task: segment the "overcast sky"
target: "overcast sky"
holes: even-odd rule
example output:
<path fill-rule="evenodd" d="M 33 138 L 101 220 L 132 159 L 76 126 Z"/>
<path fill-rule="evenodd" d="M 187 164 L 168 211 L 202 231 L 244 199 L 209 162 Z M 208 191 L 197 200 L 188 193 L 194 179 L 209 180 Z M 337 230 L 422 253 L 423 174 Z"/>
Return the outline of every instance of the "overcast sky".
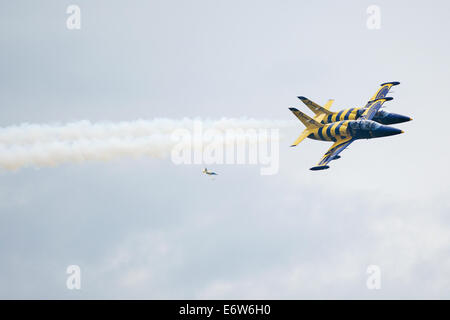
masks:
<path fill-rule="evenodd" d="M 2 2 L 0 13 L 0 127 L 28 123 L 63 123 L 81 120 L 100 121 L 129 121 L 138 119 L 198 117 L 204 118 L 239 117 L 284 120 L 294 119 L 287 107 L 305 108 L 295 96 L 303 95 L 321 104 L 334 97 L 333 110 L 364 105 L 382 82 L 400 81 L 402 85 L 392 88 L 394 100 L 386 103 L 386 110 L 413 117 L 414 121 L 397 125 L 405 134 L 381 139 L 357 141 L 323 172 L 309 171 L 331 144 L 307 139 L 295 148 L 288 148 L 304 128 L 299 121 L 297 127 L 282 130 L 279 174 L 261 177 L 258 165 L 214 165 L 220 176 L 213 181 L 201 174 L 202 165 L 175 165 L 168 159 L 122 159 L 106 163 L 98 162 L 68 164 L 53 168 L 28 168 L 13 172 L 0 171 L 0 298 L 57 299 L 144 299 L 263 298 L 274 299 L 335 298 L 339 299 L 450 298 L 450 179 L 447 119 L 450 115 L 448 103 L 450 45 L 448 41 L 450 3 L 446 1 L 182 1 L 19 0 Z M 82 274 L 81 290 L 66 289 L 66 267 L 79 264 Z M 76 3 L 81 9 L 81 30 L 66 29 L 66 7 Z M 381 9 L 381 30 L 368 30 L 366 9 L 374 3 Z M 368 265 L 381 267 L 381 290 L 368 290 L 366 285 Z"/>

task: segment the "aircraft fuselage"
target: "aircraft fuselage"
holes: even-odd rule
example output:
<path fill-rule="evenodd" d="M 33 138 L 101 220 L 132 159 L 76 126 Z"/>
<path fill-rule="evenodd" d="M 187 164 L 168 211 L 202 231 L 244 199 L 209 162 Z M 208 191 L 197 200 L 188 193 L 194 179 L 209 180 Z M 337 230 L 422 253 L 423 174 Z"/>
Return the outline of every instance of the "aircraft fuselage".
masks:
<path fill-rule="evenodd" d="M 402 130 L 388 126 L 380 124 L 374 121 L 368 120 L 345 120 L 327 124 L 315 129 L 311 129 L 312 132 L 308 135 L 308 138 L 323 141 L 334 141 L 351 137 L 355 139 L 368 139 L 381 137 L 399 134 L 403 132 Z"/>
<path fill-rule="evenodd" d="M 327 116 L 320 122 L 324 124 L 333 123 L 338 121 L 351 120 L 357 120 L 365 112 L 366 108 L 348 108 L 334 113 Z M 381 124 L 387 125 L 401 123 L 405 122 L 413 120 L 409 117 L 394 113 L 390 113 L 384 110 L 381 110 L 377 112 L 372 120 Z"/>

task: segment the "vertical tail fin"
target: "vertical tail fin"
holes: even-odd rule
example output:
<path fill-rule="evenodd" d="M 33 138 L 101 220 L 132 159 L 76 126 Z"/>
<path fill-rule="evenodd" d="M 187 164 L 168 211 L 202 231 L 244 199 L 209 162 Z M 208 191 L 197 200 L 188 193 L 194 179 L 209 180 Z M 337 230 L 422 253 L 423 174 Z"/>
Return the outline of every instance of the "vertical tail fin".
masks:
<path fill-rule="evenodd" d="M 329 110 L 331 106 L 334 102 L 334 99 L 329 99 L 323 107 L 324 109 Z"/>

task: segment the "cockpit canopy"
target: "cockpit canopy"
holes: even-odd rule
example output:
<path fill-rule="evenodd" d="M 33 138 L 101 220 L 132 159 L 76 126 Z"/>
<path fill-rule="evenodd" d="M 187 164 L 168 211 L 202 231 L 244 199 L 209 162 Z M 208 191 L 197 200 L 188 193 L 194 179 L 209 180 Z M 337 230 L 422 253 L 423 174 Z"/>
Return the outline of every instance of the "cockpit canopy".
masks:
<path fill-rule="evenodd" d="M 381 127 L 381 125 L 376 122 L 367 120 L 356 120 L 358 121 L 354 121 L 350 122 L 350 126 L 352 129 L 369 130 L 375 130 Z"/>
<path fill-rule="evenodd" d="M 384 110 L 380 110 L 376 113 L 376 117 L 379 118 L 385 118 L 388 114 L 389 116 L 389 112 L 388 112 Z"/>

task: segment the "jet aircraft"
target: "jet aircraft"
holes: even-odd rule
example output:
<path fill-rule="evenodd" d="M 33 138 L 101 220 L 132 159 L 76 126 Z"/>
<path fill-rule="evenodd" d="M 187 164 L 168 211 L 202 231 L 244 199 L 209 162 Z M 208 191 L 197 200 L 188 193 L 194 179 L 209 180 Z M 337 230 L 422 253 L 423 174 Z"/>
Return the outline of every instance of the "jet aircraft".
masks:
<path fill-rule="evenodd" d="M 206 167 L 202 172 L 207 175 L 214 175 L 212 176 L 217 175 L 219 175 L 217 173 L 208 171 L 208 170 Z"/>
<path fill-rule="evenodd" d="M 378 123 L 372 120 L 384 103 L 393 99 L 392 97 L 383 97 L 369 102 L 367 107 L 364 112 L 358 120 L 344 120 L 326 124 L 318 122 L 295 108 L 289 108 L 294 114 L 306 127 L 306 128 L 299 137 L 292 145 L 292 147 L 297 145 L 307 137 L 312 139 L 324 141 L 333 141 L 334 143 L 325 154 L 316 166 L 309 169 L 314 170 L 321 170 L 329 168 L 328 163 L 341 157 L 338 155 L 354 141 L 360 139 L 367 139 L 390 136 L 399 134 L 404 132 L 402 130 Z"/>
<path fill-rule="evenodd" d="M 361 117 L 369 106 L 370 103 L 378 99 L 386 97 L 392 87 L 401 83 L 399 82 L 388 82 L 382 84 L 378 90 L 364 107 L 356 108 L 350 108 L 334 112 L 329 110 L 334 101 L 331 98 L 323 107 L 305 97 L 301 96 L 298 97 L 315 115 L 313 119 L 320 123 L 326 124 L 346 120 L 356 120 Z M 372 120 L 385 125 L 395 124 L 405 122 L 412 120 L 410 117 L 394 113 L 390 113 L 380 109 L 374 116 Z"/>

